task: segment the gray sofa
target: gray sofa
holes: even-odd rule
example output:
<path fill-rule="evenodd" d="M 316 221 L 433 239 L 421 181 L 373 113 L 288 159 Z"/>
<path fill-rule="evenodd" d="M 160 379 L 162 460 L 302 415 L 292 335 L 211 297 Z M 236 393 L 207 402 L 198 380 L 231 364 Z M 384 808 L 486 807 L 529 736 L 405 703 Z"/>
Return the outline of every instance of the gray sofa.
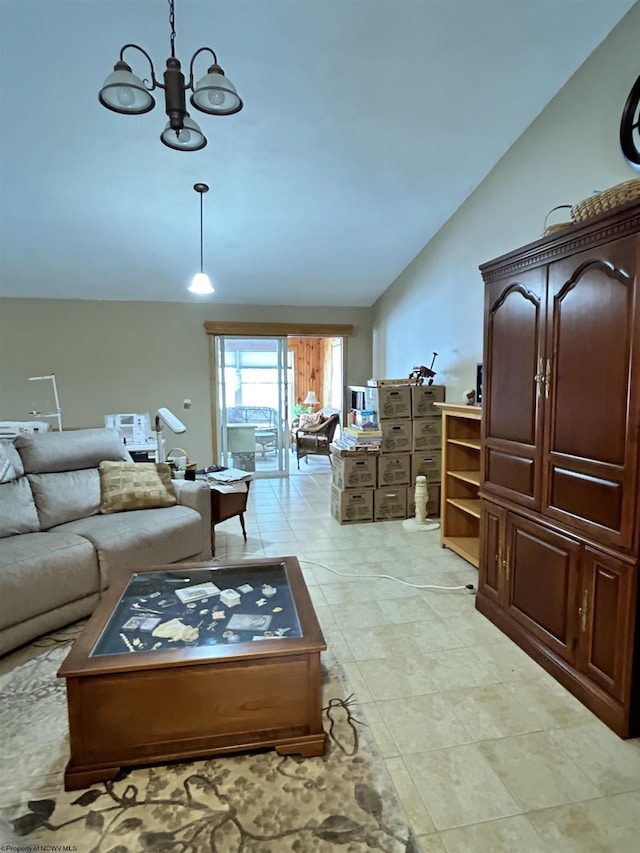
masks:
<path fill-rule="evenodd" d="M 94 429 L 24 435 L 1 443 L 13 467 L 0 485 L 0 656 L 38 636 L 89 615 L 117 569 L 128 567 L 144 567 L 156 564 L 208 560 L 211 556 L 211 513 L 210 490 L 206 483 L 172 480 L 179 500 L 176 506 L 100 514 L 101 490 L 98 466 L 102 460 L 132 461 L 115 429 Z"/>

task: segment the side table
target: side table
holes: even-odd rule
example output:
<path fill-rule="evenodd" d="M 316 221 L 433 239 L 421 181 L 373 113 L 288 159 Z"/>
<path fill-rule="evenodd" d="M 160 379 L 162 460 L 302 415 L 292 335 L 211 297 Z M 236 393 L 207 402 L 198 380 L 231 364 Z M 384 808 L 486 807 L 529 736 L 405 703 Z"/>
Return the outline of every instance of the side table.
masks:
<path fill-rule="evenodd" d="M 242 480 L 241 485 L 246 484 L 246 491 L 229 491 L 229 485 L 217 484 L 210 483 L 211 499 L 211 542 L 212 556 L 215 556 L 215 525 L 235 516 L 239 516 L 243 535 L 246 543 L 247 537 L 244 516 L 246 510 L 251 480 Z"/>

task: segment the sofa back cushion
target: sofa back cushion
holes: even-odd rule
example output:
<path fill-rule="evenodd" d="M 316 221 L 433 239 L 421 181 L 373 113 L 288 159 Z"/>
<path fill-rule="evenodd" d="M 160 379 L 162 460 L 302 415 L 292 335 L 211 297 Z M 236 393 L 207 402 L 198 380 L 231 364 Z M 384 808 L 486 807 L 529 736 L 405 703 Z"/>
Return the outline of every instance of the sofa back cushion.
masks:
<path fill-rule="evenodd" d="M 26 477 L 20 477 L 14 480 L 0 484 L 0 538 L 4 538 L 18 534 L 36 532 L 40 531 L 39 519 L 29 483 Z"/>
<path fill-rule="evenodd" d="M 132 461 L 117 430 L 106 428 L 98 429 L 73 430 L 65 432 L 49 432 L 18 436 L 15 441 L 15 446 L 19 453 L 26 473 L 31 474 L 54 473 L 96 468 L 102 460 L 113 460 Z"/>
<path fill-rule="evenodd" d="M 65 471 L 57 473 L 33 474 L 27 475 L 37 510 L 41 530 L 47 530 L 58 525 L 97 514 L 100 506 L 100 476 L 97 468 L 75 471 Z"/>

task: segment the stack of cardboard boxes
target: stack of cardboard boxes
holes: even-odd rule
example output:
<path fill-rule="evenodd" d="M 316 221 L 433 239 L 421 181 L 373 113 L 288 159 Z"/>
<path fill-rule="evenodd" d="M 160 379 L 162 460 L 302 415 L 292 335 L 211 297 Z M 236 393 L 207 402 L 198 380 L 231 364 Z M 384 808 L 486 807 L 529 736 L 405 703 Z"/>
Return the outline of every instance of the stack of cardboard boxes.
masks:
<path fill-rule="evenodd" d="M 416 476 L 426 475 L 429 498 L 427 512 L 430 516 L 439 516 L 440 500 L 442 421 L 440 411 L 432 404 L 445 401 L 445 387 L 434 385 L 395 385 L 371 380 L 370 386 L 353 386 L 349 388 L 352 398 L 353 422 L 357 423 L 359 411 L 366 410 L 368 421 L 374 411 L 383 438 L 378 450 L 351 450 L 332 445 L 332 481 L 331 514 L 342 524 L 410 518 L 415 515 L 414 493 Z"/>

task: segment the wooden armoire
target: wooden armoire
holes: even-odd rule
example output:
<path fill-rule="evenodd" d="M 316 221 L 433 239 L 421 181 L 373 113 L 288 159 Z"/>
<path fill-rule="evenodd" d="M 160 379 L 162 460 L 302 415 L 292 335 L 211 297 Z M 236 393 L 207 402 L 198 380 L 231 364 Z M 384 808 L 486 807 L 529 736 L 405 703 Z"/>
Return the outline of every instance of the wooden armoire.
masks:
<path fill-rule="evenodd" d="M 634 202 L 526 245 L 481 266 L 485 289 L 480 551 L 477 608 L 623 738 L 640 734 L 640 640 L 638 585 L 640 505 L 639 472 L 640 414 L 640 202 Z"/>

